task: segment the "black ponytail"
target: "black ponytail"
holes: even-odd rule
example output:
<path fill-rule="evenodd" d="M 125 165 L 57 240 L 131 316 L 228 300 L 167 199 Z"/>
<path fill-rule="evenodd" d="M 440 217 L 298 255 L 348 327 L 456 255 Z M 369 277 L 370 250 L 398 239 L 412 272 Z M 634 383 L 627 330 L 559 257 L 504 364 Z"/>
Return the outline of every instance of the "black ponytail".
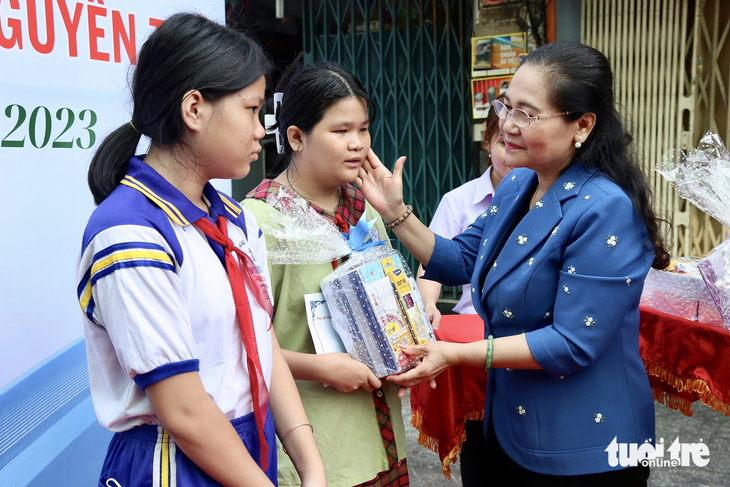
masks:
<path fill-rule="evenodd" d="M 94 198 L 95 204 L 99 205 L 116 187 L 126 174 L 129 165 L 129 161 L 134 155 L 141 136 L 130 124 L 126 123 L 109 134 L 102 142 L 93 156 L 88 173 L 88 184 Z"/>
<path fill-rule="evenodd" d="M 131 123 L 126 123 L 107 136 L 96 151 L 89 168 L 88 183 L 96 204 L 101 204 L 118 185 L 126 173 L 130 159 L 134 154 L 142 134 L 149 137 L 153 145 L 169 149 L 185 144 L 187 129 L 182 117 L 181 102 L 189 91 L 197 89 L 206 100 L 216 101 L 227 95 L 240 91 L 267 74 L 271 68 L 271 61 L 257 43 L 246 35 L 194 14 L 183 13 L 171 16 L 145 41 L 139 53 L 132 83 L 133 114 Z"/>

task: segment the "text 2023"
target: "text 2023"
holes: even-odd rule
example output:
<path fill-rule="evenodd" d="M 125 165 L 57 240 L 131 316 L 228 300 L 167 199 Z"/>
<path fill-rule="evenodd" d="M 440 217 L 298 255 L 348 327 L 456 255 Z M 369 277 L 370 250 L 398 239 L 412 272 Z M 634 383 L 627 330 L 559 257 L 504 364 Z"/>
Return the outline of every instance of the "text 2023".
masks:
<path fill-rule="evenodd" d="M 74 147 L 74 143 L 80 149 L 90 149 L 96 143 L 96 134 L 93 129 L 97 121 L 97 114 L 92 109 L 83 109 L 78 114 L 79 123 L 75 127 L 76 115 L 70 108 L 60 108 L 55 113 L 55 118 L 59 123 L 53 121 L 50 110 L 42 105 L 33 109 L 28 118 L 27 111 L 22 105 L 12 104 L 5 107 L 5 117 L 15 121 L 14 126 L 0 142 L 0 148 L 21 148 L 25 147 L 27 132 L 27 138 L 32 146 L 39 149 L 46 147 L 51 140 L 52 135 L 56 135 L 50 147 L 60 149 Z M 28 119 L 27 131 L 23 126 Z"/>

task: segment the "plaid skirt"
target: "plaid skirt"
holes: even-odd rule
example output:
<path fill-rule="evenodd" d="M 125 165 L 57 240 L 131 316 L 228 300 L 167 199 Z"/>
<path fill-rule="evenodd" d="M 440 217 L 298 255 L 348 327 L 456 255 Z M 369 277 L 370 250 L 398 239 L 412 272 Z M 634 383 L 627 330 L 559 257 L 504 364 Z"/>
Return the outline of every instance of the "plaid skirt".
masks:
<path fill-rule="evenodd" d="M 373 480 L 363 483 L 356 487 L 409 487 L 409 477 L 406 459 L 399 461 L 390 414 L 390 410 L 385 399 L 385 395 L 382 389 L 373 390 L 373 398 L 376 410 L 376 414 L 389 464 L 390 469 L 380 472 Z"/>

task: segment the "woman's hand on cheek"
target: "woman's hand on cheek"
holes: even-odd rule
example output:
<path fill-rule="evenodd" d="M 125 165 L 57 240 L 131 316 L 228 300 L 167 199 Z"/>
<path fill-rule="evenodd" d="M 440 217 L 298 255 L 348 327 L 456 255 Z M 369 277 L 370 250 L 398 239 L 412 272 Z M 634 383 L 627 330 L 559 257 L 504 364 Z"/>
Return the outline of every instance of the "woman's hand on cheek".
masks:
<path fill-rule="evenodd" d="M 355 182 L 371 205 L 378 211 L 385 221 L 392 221 L 403 215 L 403 187 L 402 178 L 403 168 L 406 158 L 405 156 L 398 158 L 392 173 L 384 166 L 371 148 L 366 158 L 359 170 L 358 176 Z"/>

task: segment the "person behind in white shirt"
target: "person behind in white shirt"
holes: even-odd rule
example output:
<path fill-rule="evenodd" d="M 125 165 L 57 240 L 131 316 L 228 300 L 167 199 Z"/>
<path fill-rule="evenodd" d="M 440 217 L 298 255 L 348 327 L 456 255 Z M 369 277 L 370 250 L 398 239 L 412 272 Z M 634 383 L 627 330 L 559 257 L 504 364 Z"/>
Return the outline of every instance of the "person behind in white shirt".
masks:
<path fill-rule="evenodd" d="M 444 195 L 436 211 L 429 227 L 433 232 L 445 238 L 452 238 L 466 230 L 471 223 L 489 208 L 498 184 L 513 169 L 505 164 L 505 147 L 502 134 L 499 130 L 498 118 L 491 108 L 484 124 L 482 139 L 482 149 L 488 152 L 488 159 L 492 162 L 485 172 L 478 178 L 473 179 Z M 421 264 L 418 270 L 418 287 L 430 320 L 434 328 L 438 328 L 441 314 L 436 305 L 441 289 L 441 283 L 420 278 L 425 272 Z M 465 284 L 461 298 L 453 309 L 455 314 L 476 314 L 471 299 L 469 284 Z"/>

